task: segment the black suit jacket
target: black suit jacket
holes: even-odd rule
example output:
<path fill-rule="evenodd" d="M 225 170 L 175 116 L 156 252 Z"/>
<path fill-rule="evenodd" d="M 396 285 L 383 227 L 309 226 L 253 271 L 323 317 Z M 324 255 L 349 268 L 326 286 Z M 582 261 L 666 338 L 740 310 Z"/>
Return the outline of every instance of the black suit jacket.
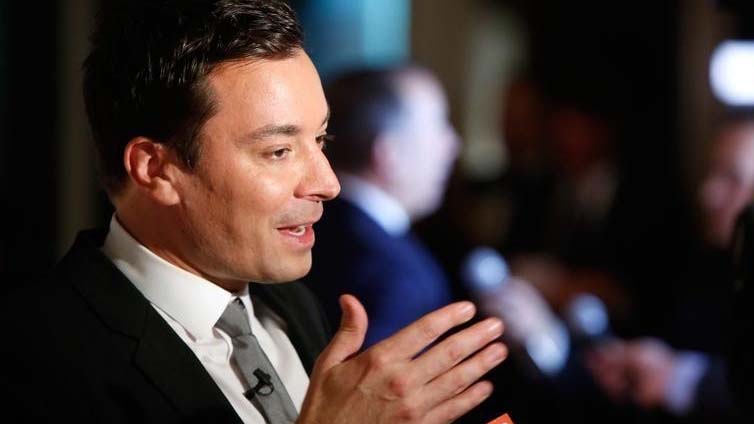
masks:
<path fill-rule="evenodd" d="M 2 387 L 3 417 L 18 415 L 31 422 L 103 422 L 114 423 L 241 422 L 232 407 L 193 353 L 132 284 L 99 249 L 105 237 L 105 231 L 89 231 L 79 234 L 75 243 L 48 280 L 41 284 L 25 288 L 5 299 L 1 313 L 6 342 L 1 348 Z M 279 285 L 252 284 L 251 291 L 283 318 L 287 326 L 287 333 L 309 374 L 315 359 L 328 340 L 328 332 L 316 300 L 299 282 Z"/>

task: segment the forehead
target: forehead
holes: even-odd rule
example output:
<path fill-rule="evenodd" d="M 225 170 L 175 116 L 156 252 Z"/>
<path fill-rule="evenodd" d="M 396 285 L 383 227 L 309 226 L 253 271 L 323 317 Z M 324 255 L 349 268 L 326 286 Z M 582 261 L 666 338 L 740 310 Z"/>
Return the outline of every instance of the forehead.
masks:
<path fill-rule="evenodd" d="M 207 80 L 217 112 L 208 122 L 238 118 L 249 124 L 289 124 L 293 123 L 303 125 L 309 120 L 321 122 L 322 118 L 327 112 L 327 105 L 318 74 L 307 54 L 300 50 L 291 57 L 276 59 L 259 59 L 224 63 L 216 67 L 208 76 Z"/>

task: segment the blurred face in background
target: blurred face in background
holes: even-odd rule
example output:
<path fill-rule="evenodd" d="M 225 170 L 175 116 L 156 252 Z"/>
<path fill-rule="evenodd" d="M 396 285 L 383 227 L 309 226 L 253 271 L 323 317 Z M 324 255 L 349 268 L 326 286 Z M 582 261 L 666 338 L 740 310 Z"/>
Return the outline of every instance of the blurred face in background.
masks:
<path fill-rule="evenodd" d="M 441 204 L 447 181 L 459 151 L 459 138 L 448 117 L 448 102 L 440 83 L 430 74 L 419 71 L 409 71 L 398 78 L 397 84 L 400 92 L 403 106 L 400 124 L 390 130 L 387 165 L 384 177 L 387 183 L 388 191 L 402 204 L 413 219 L 418 219 L 435 211 Z"/>
<path fill-rule="evenodd" d="M 704 227 L 704 233 L 707 241 L 718 247 L 726 247 L 730 244 L 737 217 L 746 206 L 754 197 L 754 122 L 735 124 L 725 127 L 718 135 L 712 147 L 709 168 L 700 188 L 699 197 Z"/>
<path fill-rule="evenodd" d="M 539 171 L 543 167 L 548 165 L 547 161 L 549 154 L 546 150 L 544 124 L 546 118 L 544 100 L 538 87 L 532 82 L 524 78 L 513 81 L 508 88 L 506 93 L 502 121 L 505 146 L 508 154 L 509 164 L 512 169 L 521 172 Z"/>

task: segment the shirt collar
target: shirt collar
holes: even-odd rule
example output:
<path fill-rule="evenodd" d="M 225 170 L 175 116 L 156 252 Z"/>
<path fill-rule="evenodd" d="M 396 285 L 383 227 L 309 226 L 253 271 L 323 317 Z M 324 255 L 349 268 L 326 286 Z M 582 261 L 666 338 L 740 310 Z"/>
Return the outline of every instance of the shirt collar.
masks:
<path fill-rule="evenodd" d="M 102 249 L 103 253 L 111 259 L 115 265 L 151 303 L 180 324 L 195 339 L 205 339 L 213 336 L 213 328 L 230 301 L 237 296 L 241 298 L 249 313 L 253 314 L 253 307 L 249 299 L 248 286 L 240 293 L 234 294 L 207 280 L 174 265 L 159 257 L 131 236 L 113 214 L 110 224 L 110 229 Z"/>
<path fill-rule="evenodd" d="M 339 173 L 338 177 L 341 184 L 341 195 L 356 206 L 371 218 L 388 233 L 394 236 L 401 236 L 408 232 L 411 224 L 409 216 L 405 209 L 396 199 L 374 184 L 369 182 L 362 178 L 348 173 Z"/>

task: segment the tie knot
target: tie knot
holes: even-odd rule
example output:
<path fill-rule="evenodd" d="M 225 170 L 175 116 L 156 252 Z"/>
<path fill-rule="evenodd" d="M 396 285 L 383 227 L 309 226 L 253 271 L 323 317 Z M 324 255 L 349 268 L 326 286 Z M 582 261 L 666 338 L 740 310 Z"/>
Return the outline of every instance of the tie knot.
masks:
<path fill-rule="evenodd" d="M 218 328 L 226 333 L 232 338 L 233 338 L 243 335 L 251 335 L 252 333 L 246 309 L 243 304 L 240 298 L 237 297 L 228 304 L 222 315 L 215 325 Z"/>

